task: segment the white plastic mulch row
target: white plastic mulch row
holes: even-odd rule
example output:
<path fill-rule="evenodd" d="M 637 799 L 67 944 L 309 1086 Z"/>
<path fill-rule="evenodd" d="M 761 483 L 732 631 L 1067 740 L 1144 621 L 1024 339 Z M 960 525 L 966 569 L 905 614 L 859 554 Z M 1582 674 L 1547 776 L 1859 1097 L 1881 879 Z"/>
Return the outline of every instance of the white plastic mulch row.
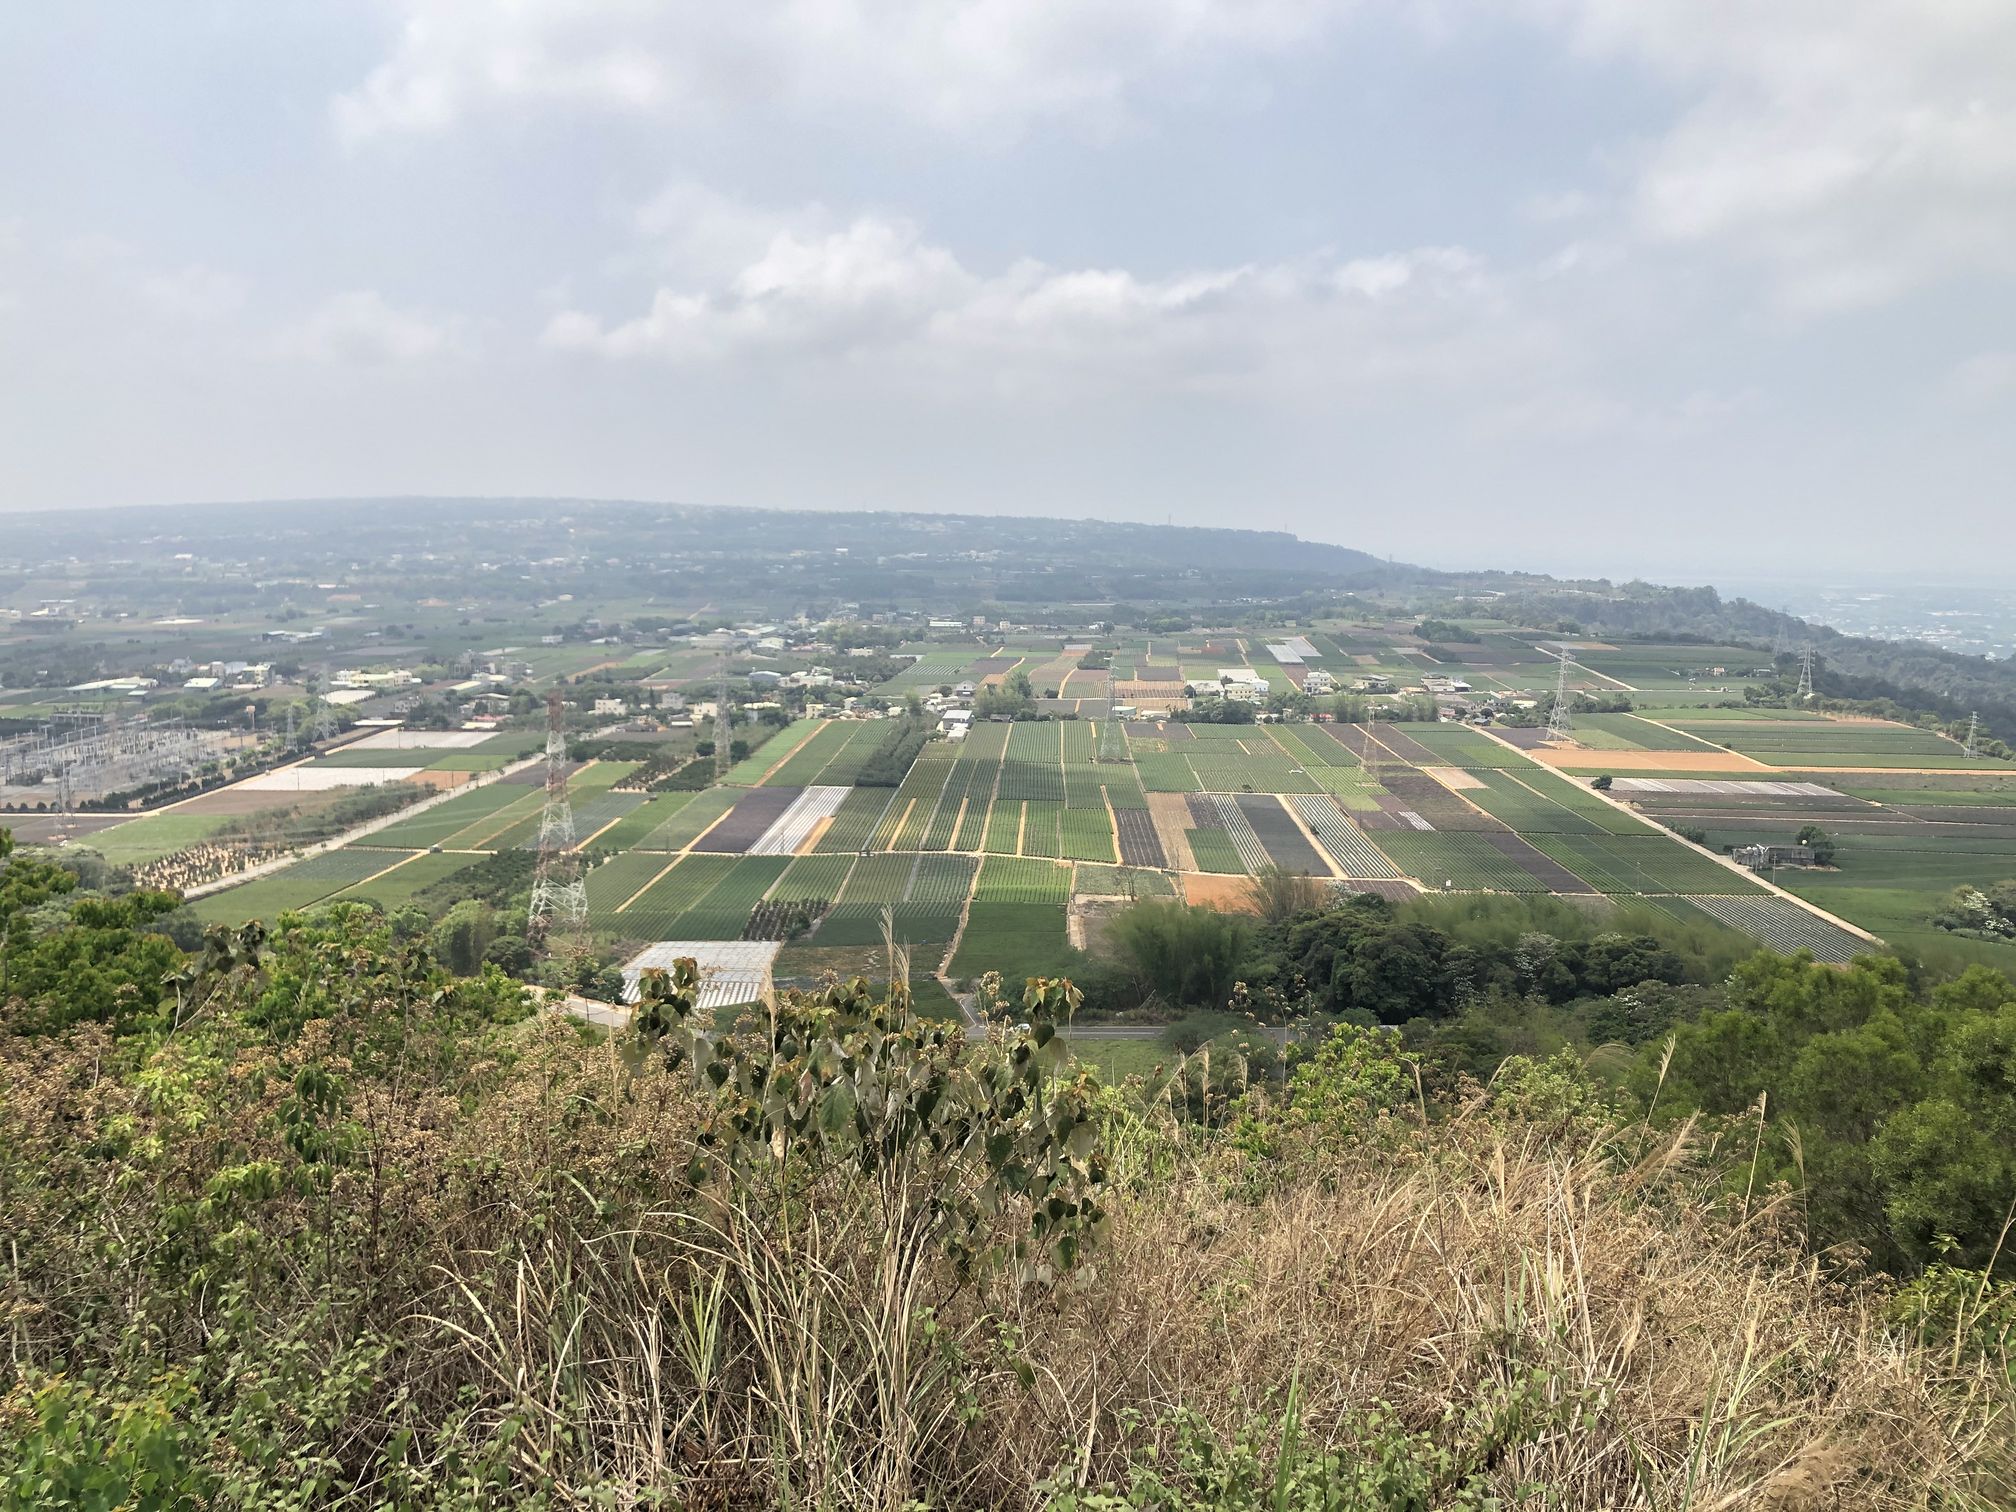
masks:
<path fill-rule="evenodd" d="M 1327 795 L 1293 794 L 1283 796 L 1343 870 L 1345 876 L 1355 878 L 1398 878 L 1403 874 L 1363 833 L 1346 815 L 1334 799 Z"/>
<path fill-rule="evenodd" d="M 413 776 L 415 770 L 412 766 L 389 767 L 327 767 L 303 765 L 278 769 L 253 776 L 236 785 L 239 791 L 324 791 L 335 788 L 370 785 L 407 780 Z"/>
<path fill-rule="evenodd" d="M 774 961 L 781 948 L 781 941 L 724 941 L 663 941 L 648 946 L 624 966 L 624 1002 L 637 1002 L 639 978 L 644 970 L 652 968 L 667 969 L 680 957 L 693 957 L 699 967 L 701 978 L 700 1008 L 709 1009 L 754 1001 L 771 985 Z"/>
<path fill-rule="evenodd" d="M 1819 784 L 1802 782 L 1690 779 L 1664 779 L 1615 777 L 1610 790 L 1616 793 L 1660 793 L 1682 795 L 1709 794 L 1729 796 L 1816 797 L 1840 797 L 1838 791 Z"/>
<path fill-rule="evenodd" d="M 835 814 L 850 791 L 850 787 L 822 785 L 806 787 L 773 823 L 748 849 L 750 855 L 793 855 L 809 837 L 819 821 Z"/>
<path fill-rule="evenodd" d="M 1233 796 L 1222 794 L 1204 794 L 1212 806 L 1221 826 L 1227 833 L 1248 872 L 1255 875 L 1271 863 L 1271 859 L 1249 821 Z"/>
<path fill-rule="evenodd" d="M 1284 665 L 1301 665 L 1304 658 L 1291 643 L 1271 643 L 1266 647 L 1277 663 Z"/>
<path fill-rule="evenodd" d="M 398 728 L 379 732 L 349 744 L 345 749 L 383 750 L 436 749 L 471 749 L 494 737 L 491 731 L 440 731 Z"/>

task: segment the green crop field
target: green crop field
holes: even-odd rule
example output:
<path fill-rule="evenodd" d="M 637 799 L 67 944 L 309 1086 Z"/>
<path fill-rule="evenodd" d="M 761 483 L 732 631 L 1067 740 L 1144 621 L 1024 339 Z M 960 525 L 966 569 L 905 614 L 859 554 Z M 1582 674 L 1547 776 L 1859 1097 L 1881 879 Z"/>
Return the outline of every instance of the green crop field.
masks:
<path fill-rule="evenodd" d="M 585 875 L 591 922 L 595 928 L 625 931 L 632 922 L 616 912 L 665 870 L 672 859 L 663 854 L 637 851 L 615 857 L 589 870 Z"/>
<path fill-rule="evenodd" d="M 1246 867 L 1232 838 L 1225 830 L 1218 828 L 1202 828 L 1186 830 L 1186 838 L 1199 871 L 1221 874 L 1238 875 L 1246 873 Z"/>
<path fill-rule="evenodd" d="M 1069 899 L 1071 887 L 1071 868 L 1045 861 L 989 856 L 981 862 L 974 891 L 975 902 L 1062 904 Z"/>
<path fill-rule="evenodd" d="M 641 846 L 647 837 L 668 821 L 695 796 L 692 792 L 672 791 L 640 796 L 641 801 L 593 838 L 593 849 L 621 851 Z M 586 834 L 577 827 L 577 832 L 582 833 L 584 849 L 587 845 Z"/>
<path fill-rule="evenodd" d="M 1531 765 L 1527 758 L 1497 740 L 1478 731 L 1455 725 L 1418 724 L 1405 727 L 1405 734 L 1435 754 L 1440 764 L 1465 768 L 1523 768 Z"/>
<path fill-rule="evenodd" d="M 853 857 L 843 855 L 813 854 L 794 858 L 772 891 L 772 899 L 795 900 L 824 898 L 830 903 L 838 898 L 856 861 Z"/>
<path fill-rule="evenodd" d="M 819 853 L 856 853 L 867 850 L 893 795 L 893 790 L 882 788 L 855 788 L 846 795 L 832 820 L 812 848 Z"/>
<path fill-rule="evenodd" d="M 1021 829 L 1025 805 L 1018 801 L 998 800 L 993 804 L 986 822 L 983 847 L 989 854 L 1014 855 L 1019 853 Z"/>
<path fill-rule="evenodd" d="M 232 821 L 233 816 L 172 810 L 138 818 L 98 831 L 86 843 L 115 865 L 132 865 L 158 859 L 205 840 Z"/>
<path fill-rule="evenodd" d="M 988 971 L 999 971 L 1011 996 L 1026 977 L 1052 975 L 1069 971 L 1072 954 L 1065 932 L 1065 908 L 1059 903 L 975 902 L 970 907 L 968 921 L 958 952 L 949 969 L 955 981 L 971 980 Z"/>
<path fill-rule="evenodd" d="M 1054 858 L 1062 855 L 1061 840 L 1061 820 L 1066 811 L 1062 803 L 1030 801 L 1024 804 L 1024 817 L 1021 835 L 1021 854 L 1025 856 Z"/>
<path fill-rule="evenodd" d="M 734 858 L 694 853 L 679 859 L 620 913 L 612 913 L 607 920 L 608 927 L 631 939 L 656 940 L 680 938 L 671 931 L 675 922 L 723 878 Z M 607 901 L 611 910 L 622 906 L 623 900 L 612 896 Z M 590 872 L 591 887 L 596 873 Z"/>
<path fill-rule="evenodd" d="M 712 788 L 691 795 L 672 810 L 637 843 L 638 848 L 662 852 L 671 852 L 687 848 L 721 818 L 741 795 L 741 790 L 728 788 Z"/>
<path fill-rule="evenodd" d="M 1678 728 L 1670 728 L 1630 714 L 1578 714 L 1573 717 L 1573 735 L 1578 742 L 1596 749 L 1684 750 L 1702 751 L 1716 749 L 1713 745 Z"/>
<path fill-rule="evenodd" d="M 1730 895 L 1760 892 L 1760 888 L 1736 868 L 1724 865 L 1673 840 L 1650 834 L 1643 836 L 1536 834 L 1529 838 L 1536 847 L 1605 894 L 1659 893 Z"/>
<path fill-rule="evenodd" d="M 715 886 L 672 922 L 670 938 L 734 940 L 742 936 L 752 910 L 768 894 L 790 863 L 790 858 L 775 856 L 736 857 Z"/>
<path fill-rule="evenodd" d="M 298 861 L 272 874 L 205 897 L 190 905 L 195 915 L 205 923 L 239 924 L 256 917 L 271 921 L 284 911 L 303 909 L 397 864 L 404 858 L 398 853 L 379 850 L 337 849 Z"/>
<path fill-rule="evenodd" d="M 474 824 L 496 814 L 513 803 L 527 800 L 530 790 L 513 784 L 495 783 L 458 794 L 423 812 L 401 819 L 369 837 L 373 845 L 426 849 L 436 845 L 446 846 L 450 839 Z"/>
<path fill-rule="evenodd" d="M 1066 858 L 1088 861 L 1118 861 L 1116 838 L 1110 816 L 1102 804 L 1099 808 L 1065 808 L 1060 821 L 1060 852 Z"/>
<path fill-rule="evenodd" d="M 384 874 L 346 888 L 334 895 L 339 899 L 374 902 L 389 913 L 410 904 L 416 893 L 477 863 L 465 853 L 417 853 Z M 384 863 L 389 865 L 398 858 L 384 855 Z"/>
<path fill-rule="evenodd" d="M 1456 890 L 1487 890 L 1528 893 L 1549 891 L 1547 885 L 1496 848 L 1484 833 L 1461 831 L 1424 832 L 1408 829 L 1378 832 L 1377 845 L 1404 874 L 1422 882 L 1432 891 L 1447 886 Z"/>
<path fill-rule="evenodd" d="M 911 855 L 877 855 L 857 860 L 834 906 L 813 936 L 814 943 L 823 947 L 844 945 L 869 946 L 882 941 L 884 909 L 895 912 L 903 901 L 918 858 Z"/>
<path fill-rule="evenodd" d="M 729 786 L 752 786 L 762 782 L 771 768 L 779 766 L 814 735 L 825 722 L 812 719 L 800 719 L 780 731 L 773 732 L 769 738 L 753 748 L 750 755 L 734 765 L 721 779 Z"/>
<path fill-rule="evenodd" d="M 1651 828 L 1628 813 L 1608 803 L 1580 785 L 1528 763 L 1524 769 L 1472 773 L 1484 786 L 1463 791 L 1462 796 L 1521 833 L 1585 833 L 1652 834 Z"/>

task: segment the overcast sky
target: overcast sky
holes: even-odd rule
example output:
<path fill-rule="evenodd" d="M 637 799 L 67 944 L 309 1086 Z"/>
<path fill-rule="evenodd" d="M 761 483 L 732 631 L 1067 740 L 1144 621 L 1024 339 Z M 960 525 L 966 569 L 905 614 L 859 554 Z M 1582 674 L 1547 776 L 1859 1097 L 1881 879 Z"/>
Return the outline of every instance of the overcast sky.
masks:
<path fill-rule="evenodd" d="M 734 504 L 1021 512 L 1273 527 L 1430 563 L 1700 578 L 1745 568 L 2008 570 L 2016 527 L 2016 4 L 2009 0 L 398 0 L 372 3 L 72 1 L 0 7 L 0 509 L 388 493 L 610 496 Z"/>

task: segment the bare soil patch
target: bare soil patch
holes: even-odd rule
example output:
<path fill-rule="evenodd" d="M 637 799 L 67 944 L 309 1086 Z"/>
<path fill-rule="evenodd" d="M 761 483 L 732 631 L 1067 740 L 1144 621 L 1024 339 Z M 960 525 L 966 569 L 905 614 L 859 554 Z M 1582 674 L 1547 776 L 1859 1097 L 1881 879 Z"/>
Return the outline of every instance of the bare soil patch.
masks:
<path fill-rule="evenodd" d="M 453 789 L 469 782 L 477 774 L 465 771 L 431 770 L 421 769 L 413 772 L 403 780 L 419 785 L 441 790 Z"/>
<path fill-rule="evenodd" d="M 1187 840 L 1190 817 L 1186 794 L 1147 794 L 1149 811 L 1170 867 L 1184 871 L 1194 870 L 1196 863 Z"/>
<path fill-rule="evenodd" d="M 1243 876 L 1193 873 L 1184 875 L 1182 882 L 1186 900 L 1193 906 L 1210 908 L 1222 912 L 1257 912 L 1251 890 L 1249 879 Z"/>
<path fill-rule="evenodd" d="M 1444 766 L 1428 766 L 1420 769 L 1448 789 L 1457 791 L 1483 788 L 1488 785 L 1464 769 Z"/>

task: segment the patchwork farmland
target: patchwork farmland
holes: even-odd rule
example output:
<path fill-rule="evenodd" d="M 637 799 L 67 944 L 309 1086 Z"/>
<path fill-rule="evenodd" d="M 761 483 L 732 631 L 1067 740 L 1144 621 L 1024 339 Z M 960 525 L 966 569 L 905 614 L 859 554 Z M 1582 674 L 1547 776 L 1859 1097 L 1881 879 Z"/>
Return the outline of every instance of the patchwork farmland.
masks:
<path fill-rule="evenodd" d="M 1875 868 L 1860 865 L 1759 877 L 1725 853 L 1743 844 L 1784 844 L 1808 824 L 1828 831 L 1845 862 L 1883 861 L 1883 874 L 1921 891 L 2016 871 L 2016 797 L 2007 763 L 1974 757 L 1940 733 L 1801 710 L 1729 704 L 1756 653 L 1733 647 L 1626 646 L 1529 637 L 1505 626 L 1467 628 L 1460 646 L 1418 644 L 1404 626 L 1319 626 L 1266 638 L 1222 634 L 1119 642 L 1093 667 L 1027 636 L 1009 645 L 925 643 L 878 692 L 897 703 L 963 682 L 1001 689 L 1024 675 L 1040 711 L 1054 716 L 975 722 L 959 738 L 898 739 L 899 721 L 877 718 L 798 718 L 699 790 L 633 791 L 624 761 L 590 761 L 569 775 L 577 841 L 586 859 L 592 928 L 612 950 L 670 941 L 770 939 L 792 931 L 781 960 L 835 970 L 867 960 L 888 931 L 947 971 L 1043 969 L 1069 959 L 1074 898 L 1187 897 L 1217 907 L 1249 907 L 1256 873 L 1280 869 L 1348 890 L 1578 898 L 1583 907 L 1640 899 L 1683 917 L 1701 916 L 1777 948 L 1847 960 L 1874 936 L 1911 932 L 1896 888 L 1870 885 Z M 522 778 L 474 782 L 530 749 L 526 738 L 431 740 L 421 732 L 388 731 L 289 770 L 282 792 L 311 795 L 325 787 L 417 779 L 455 792 L 345 847 L 204 898 L 205 919 L 254 918 L 338 898 L 369 898 L 387 909 L 441 886 L 483 860 L 536 846 L 543 793 L 530 769 Z M 1564 658 L 1569 686 L 1610 702 L 1578 716 L 1564 739 L 1524 721 L 1489 727 L 1424 718 L 1436 704 L 1416 693 L 1375 700 L 1347 719 L 1297 717 L 1242 723 L 1187 722 L 1162 712 L 1183 702 L 1185 679 L 1244 678 L 1268 694 L 1383 680 L 1516 696 L 1549 692 Z M 207 833 L 195 814 L 111 828 L 109 847 L 135 851 Z"/>

